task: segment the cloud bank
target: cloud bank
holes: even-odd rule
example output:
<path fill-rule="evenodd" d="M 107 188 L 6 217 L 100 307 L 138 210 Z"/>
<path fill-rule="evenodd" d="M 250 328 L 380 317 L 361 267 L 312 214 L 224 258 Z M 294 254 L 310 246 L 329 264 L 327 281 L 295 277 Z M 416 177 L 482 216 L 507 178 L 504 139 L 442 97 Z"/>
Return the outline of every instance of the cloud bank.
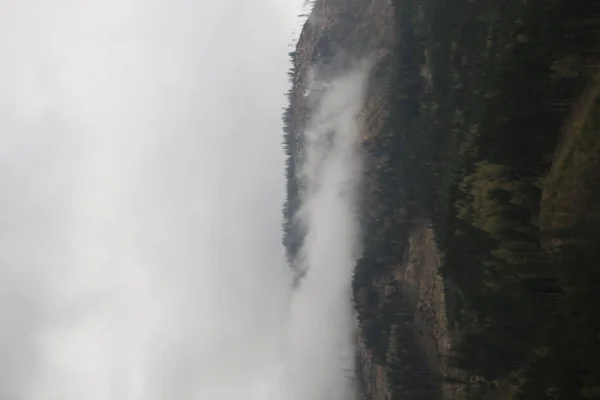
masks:
<path fill-rule="evenodd" d="M 305 227 L 306 235 L 300 257 L 299 269 L 305 272 L 292 299 L 288 332 L 288 352 L 284 359 L 290 367 L 287 386 L 294 388 L 287 396 L 279 397 L 294 400 L 325 399 L 338 400 L 350 400 L 356 397 L 354 370 L 355 321 L 351 301 L 351 281 L 353 268 L 360 249 L 360 236 L 356 200 L 362 169 L 361 157 L 358 149 L 359 131 L 356 118 L 362 106 L 363 93 L 369 67 L 368 63 L 360 63 L 349 70 L 336 71 L 330 79 L 316 78 L 309 86 L 322 88 L 322 93 L 307 95 L 315 97 L 316 106 L 304 136 L 305 150 L 300 179 L 304 188 L 301 208 L 298 216 Z"/>
<path fill-rule="evenodd" d="M 304 254 L 308 274 L 296 293 L 291 288 L 292 278 L 280 245 L 281 207 L 285 195 L 279 112 L 285 101 L 288 41 L 301 5 L 272 0 L 207 2 L 180 1 L 23 1 L 0 5 L 1 86 L 0 195 L 0 354 L 0 398 L 14 400 L 140 400 L 186 399 L 304 400 L 353 398 L 347 372 L 352 368 L 352 314 L 349 301 L 350 267 L 359 241 L 351 205 L 359 159 L 355 152 L 353 116 L 361 96 L 361 74 L 342 77 L 325 96 L 312 128 L 305 173 L 309 188 L 302 216 L 310 230 Z M 325 130 L 335 132 L 326 151 L 318 145 Z M 340 103 L 340 98 L 357 100 L 355 105 Z"/>

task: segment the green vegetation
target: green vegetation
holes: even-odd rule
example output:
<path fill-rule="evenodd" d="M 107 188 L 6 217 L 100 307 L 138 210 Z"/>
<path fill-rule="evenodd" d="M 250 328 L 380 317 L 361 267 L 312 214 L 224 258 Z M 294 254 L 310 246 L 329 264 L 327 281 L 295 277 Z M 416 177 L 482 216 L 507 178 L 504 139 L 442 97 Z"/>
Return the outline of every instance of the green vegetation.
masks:
<path fill-rule="evenodd" d="M 364 141 L 366 159 L 363 226 L 365 241 L 362 257 L 357 262 L 353 284 L 354 302 L 365 341 L 379 365 L 385 365 L 394 399 L 437 399 L 440 385 L 425 365 L 412 327 L 413 307 L 400 287 L 387 280 L 407 256 L 408 239 L 414 223 L 428 221 L 433 227 L 442 259 L 441 272 L 447 284 L 448 317 L 455 338 L 452 365 L 467 372 L 468 380 L 445 376 L 445 380 L 491 387 L 510 384 L 519 399 L 600 399 L 600 104 L 600 4 L 589 0 L 392 0 L 396 42 L 391 58 L 382 61 L 373 75 L 394 73 L 388 93 L 389 115 L 380 133 Z M 303 229 L 293 218 L 298 209 L 301 184 L 296 178 L 301 152 L 302 113 L 289 107 L 284 113 L 284 144 L 287 154 L 288 196 L 284 209 L 284 242 L 292 266 L 302 243 Z M 346 34 L 332 32 L 336 46 L 323 39 L 318 45 L 320 58 L 344 45 Z M 466 391 L 468 399 L 485 399 L 480 390 Z M 294 70 L 289 73 L 294 84 L 298 77 Z M 289 54 L 298 65 L 296 52 Z M 294 89 L 288 94 L 293 105 Z"/>
<path fill-rule="evenodd" d="M 519 387 L 521 399 L 559 399 L 600 398 L 600 303 L 597 297 L 600 281 L 600 198 L 598 190 L 600 183 L 600 106 L 592 104 L 600 91 L 594 78 L 599 60 L 600 9 L 592 1 L 535 0 L 481 1 L 463 0 L 398 0 L 394 2 L 398 44 L 394 60 L 395 78 L 391 92 L 392 110 L 387 129 L 365 146 L 373 165 L 366 173 L 376 189 L 367 194 L 381 211 L 366 218 L 367 244 L 355 273 L 355 297 L 361 321 L 376 354 L 381 354 L 395 335 L 382 321 L 386 319 L 375 287 L 379 277 L 403 259 L 411 223 L 423 219 L 431 220 L 443 258 L 442 273 L 457 293 L 450 297 L 462 299 L 452 323 L 461 338 L 453 358 L 457 366 L 487 381 L 509 380 Z"/>

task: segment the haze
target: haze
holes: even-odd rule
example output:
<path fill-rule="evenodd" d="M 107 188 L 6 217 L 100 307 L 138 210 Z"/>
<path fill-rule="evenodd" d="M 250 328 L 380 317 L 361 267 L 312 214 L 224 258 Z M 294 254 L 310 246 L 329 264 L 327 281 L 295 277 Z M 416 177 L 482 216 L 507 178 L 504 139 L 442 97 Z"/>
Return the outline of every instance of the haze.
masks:
<path fill-rule="evenodd" d="M 210 399 L 227 400 L 352 400 L 353 319 L 348 285 L 359 238 L 352 206 L 360 162 L 354 148 L 357 133 L 353 118 L 361 99 L 365 70 L 341 76 L 332 87 L 307 136 L 324 133 L 318 116 L 334 114 L 335 141 L 331 151 L 309 150 L 305 174 L 310 190 L 301 216 L 309 228 L 304 257 L 308 274 L 295 292 L 281 245 L 281 208 L 285 193 L 280 113 L 285 103 L 289 45 L 298 29 L 301 1 L 265 0 L 190 1 L 180 0 L 122 1 L 113 0 L 63 1 L 26 0 L 0 3 L 0 139 L 0 323 L 0 398 L 10 400 L 164 400 Z"/>

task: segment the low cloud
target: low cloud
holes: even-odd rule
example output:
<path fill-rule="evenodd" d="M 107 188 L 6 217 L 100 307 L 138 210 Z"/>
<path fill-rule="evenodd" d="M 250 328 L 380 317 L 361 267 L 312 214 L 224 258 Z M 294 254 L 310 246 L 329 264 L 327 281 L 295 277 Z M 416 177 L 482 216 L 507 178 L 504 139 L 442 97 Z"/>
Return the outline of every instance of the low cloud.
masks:
<path fill-rule="evenodd" d="M 305 258 L 307 275 L 296 292 L 280 245 L 281 207 L 285 195 L 279 114 L 287 88 L 288 42 L 300 5 L 263 0 L 259 2 L 126 1 L 46 2 L 30 0 L 0 7 L 0 51 L 6 61 L 0 66 L 2 133 L 0 145 L 0 181 L 4 187 L 0 205 L 0 320 L 2 324 L 0 398 L 13 400 L 256 399 L 288 400 L 347 399 L 352 391 L 347 370 L 352 368 L 352 312 L 349 301 L 350 270 L 359 240 L 352 204 L 360 158 L 355 151 L 356 129 L 352 118 L 360 101 L 363 73 L 345 73 L 327 92 L 308 137 L 318 141 L 325 129 L 334 131 L 332 146 L 326 151 L 307 149 L 306 177 L 309 190 L 302 216 L 309 229 Z"/>
<path fill-rule="evenodd" d="M 302 204 L 298 217 L 305 228 L 306 234 L 298 266 L 304 273 L 291 302 L 287 349 L 285 357 L 288 394 L 279 397 L 294 400 L 326 399 L 345 400 L 355 398 L 354 371 L 355 320 L 351 302 L 350 284 L 357 253 L 360 249 L 360 235 L 356 201 L 362 169 L 362 161 L 358 149 L 359 131 L 356 118 L 362 106 L 363 93 L 369 66 L 365 61 L 348 69 L 329 70 L 326 77 L 316 72 L 310 86 L 319 89 L 318 93 L 308 93 L 314 100 L 315 107 L 308 128 L 304 134 L 304 157 L 299 178 L 303 186 Z"/>

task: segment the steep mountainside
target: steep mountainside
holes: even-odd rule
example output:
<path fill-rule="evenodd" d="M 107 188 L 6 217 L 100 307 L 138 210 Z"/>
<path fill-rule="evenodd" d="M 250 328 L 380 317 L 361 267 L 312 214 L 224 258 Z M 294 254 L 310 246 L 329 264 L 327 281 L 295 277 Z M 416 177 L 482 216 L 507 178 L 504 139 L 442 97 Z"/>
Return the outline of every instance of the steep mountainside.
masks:
<path fill-rule="evenodd" d="M 309 88 L 310 72 L 324 65 L 329 67 L 320 70 L 339 71 L 351 61 L 366 57 L 373 62 L 363 107 L 358 120 L 361 132 L 361 144 L 366 150 L 370 143 L 390 126 L 390 113 L 392 78 L 396 44 L 394 10 L 391 3 L 386 0 L 318 0 L 303 29 L 294 52 L 290 53 L 294 65 L 289 75 L 293 85 L 288 95 L 291 104 L 284 114 L 285 134 L 284 144 L 287 154 L 288 196 L 284 209 L 284 241 L 290 261 L 293 265 L 302 241 L 303 233 L 300 226 L 295 225 L 293 215 L 298 209 L 302 183 L 296 177 L 296 167 L 302 160 L 302 133 L 310 113 L 310 98 L 306 94 L 315 88 Z M 432 358 L 431 365 L 435 371 L 440 369 L 439 361 L 444 357 L 442 352 L 448 341 L 445 327 L 440 325 L 437 318 L 427 319 L 425 313 L 444 314 L 444 303 L 436 264 L 429 263 L 429 276 L 420 274 L 405 284 L 402 274 L 405 268 L 398 264 L 397 274 L 390 274 L 378 283 L 377 290 L 384 296 L 393 296 L 394 289 L 399 284 L 414 289 L 410 300 L 411 316 L 419 308 L 420 323 L 420 333 L 429 337 L 435 336 L 434 340 L 421 343 L 424 355 Z M 358 349 L 358 363 L 365 399 L 375 400 L 392 399 L 394 386 L 388 381 L 391 374 L 387 360 L 379 358 L 372 344 L 366 340 L 361 326 L 357 335 Z M 363 209 L 368 216 L 364 220 L 385 218 L 385 211 L 375 195 L 379 182 L 375 179 L 366 179 L 364 186 Z M 420 244 L 414 254 L 429 254 L 428 261 L 437 259 L 435 243 L 431 240 Z M 375 170 L 380 163 L 379 159 L 366 153 L 365 171 Z M 416 362 L 419 367 L 428 364 L 418 352 Z M 437 288 L 434 295 L 422 288 L 430 288 L 433 284 Z M 423 227 L 415 228 L 416 235 L 422 234 Z M 398 359 L 391 350 L 389 357 Z"/>
<path fill-rule="evenodd" d="M 393 46 L 393 26 L 390 12 L 391 8 L 387 0 L 354 1 L 350 0 L 321 0 L 315 2 L 313 9 L 303 28 L 295 49 L 290 55 L 293 66 L 289 73 L 292 86 L 288 93 L 289 106 L 284 113 L 284 146 L 288 157 L 286 166 L 288 179 L 287 198 L 284 208 L 284 244 L 291 262 L 294 258 L 301 244 L 303 234 L 300 226 L 294 225 L 293 216 L 298 209 L 299 203 L 300 182 L 295 179 L 297 166 L 302 156 L 302 133 L 309 119 L 310 98 L 305 95 L 311 90 L 309 73 L 314 67 L 327 66 L 319 70 L 337 71 L 352 61 L 365 57 L 371 58 L 375 63 L 373 69 L 382 79 L 372 79 L 368 89 L 367 104 L 362 115 L 361 122 L 365 127 L 365 136 L 378 132 L 385 117 L 387 100 L 386 94 L 390 84 L 386 83 L 389 73 L 391 53 Z"/>
<path fill-rule="evenodd" d="M 284 115 L 288 184 L 288 195 L 284 209 L 284 243 L 293 266 L 304 234 L 293 218 L 298 207 L 302 184 L 296 177 L 296 167 L 302 159 L 301 135 L 312 106 L 306 96 L 311 68 L 324 76 L 348 65 L 353 59 L 368 56 L 375 62 L 360 119 L 362 148 L 365 156 L 363 194 L 361 200 L 364 249 L 356 265 L 352 289 L 360 327 L 357 336 L 358 375 L 365 399 L 600 399 L 600 302 L 596 296 L 600 287 L 599 136 L 600 3 L 590 0 L 390 0 L 316 0 L 292 57 L 290 104 Z"/>

